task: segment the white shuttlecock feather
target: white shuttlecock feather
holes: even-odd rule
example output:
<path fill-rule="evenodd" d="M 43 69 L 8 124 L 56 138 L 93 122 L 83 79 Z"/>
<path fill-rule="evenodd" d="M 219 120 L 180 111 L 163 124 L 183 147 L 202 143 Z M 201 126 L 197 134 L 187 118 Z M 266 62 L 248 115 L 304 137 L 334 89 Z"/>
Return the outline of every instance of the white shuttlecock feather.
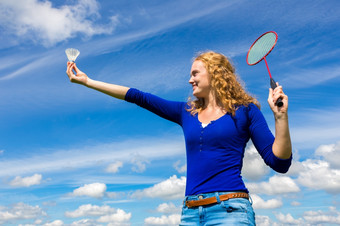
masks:
<path fill-rule="evenodd" d="M 73 48 L 69 48 L 65 50 L 65 52 L 69 61 L 72 62 L 74 62 L 79 55 L 80 54 L 79 50 Z"/>

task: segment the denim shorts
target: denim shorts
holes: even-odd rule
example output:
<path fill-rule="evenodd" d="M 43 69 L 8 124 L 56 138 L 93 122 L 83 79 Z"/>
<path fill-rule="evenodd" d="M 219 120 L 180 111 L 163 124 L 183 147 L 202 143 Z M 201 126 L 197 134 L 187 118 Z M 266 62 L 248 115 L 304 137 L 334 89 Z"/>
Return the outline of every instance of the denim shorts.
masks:
<path fill-rule="evenodd" d="M 189 208 L 185 205 L 185 201 L 194 200 L 198 200 L 203 197 L 203 198 L 216 197 L 223 194 L 234 193 L 232 192 L 216 192 L 212 193 L 208 193 L 197 195 L 187 196 L 184 201 L 182 210 L 181 221 L 180 226 L 197 226 L 220 225 L 255 225 L 255 214 L 253 210 L 251 202 L 247 199 L 243 198 L 234 198 L 214 204 Z"/>

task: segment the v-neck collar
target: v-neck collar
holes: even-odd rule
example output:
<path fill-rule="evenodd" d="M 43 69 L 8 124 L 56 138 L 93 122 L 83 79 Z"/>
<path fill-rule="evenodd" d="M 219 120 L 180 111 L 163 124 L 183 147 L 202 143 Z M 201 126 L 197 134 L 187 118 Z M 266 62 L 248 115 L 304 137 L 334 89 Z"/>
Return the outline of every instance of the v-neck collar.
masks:
<path fill-rule="evenodd" d="M 204 124 L 208 124 L 204 127 L 202 126 L 202 122 L 199 120 L 198 115 L 197 113 L 196 115 L 195 119 L 196 118 L 198 123 L 199 123 L 202 128 L 205 128 L 213 124 L 217 121 L 218 121 L 223 118 L 227 115 L 229 114 L 227 113 L 214 120 L 212 120 L 208 123 L 204 123 Z"/>

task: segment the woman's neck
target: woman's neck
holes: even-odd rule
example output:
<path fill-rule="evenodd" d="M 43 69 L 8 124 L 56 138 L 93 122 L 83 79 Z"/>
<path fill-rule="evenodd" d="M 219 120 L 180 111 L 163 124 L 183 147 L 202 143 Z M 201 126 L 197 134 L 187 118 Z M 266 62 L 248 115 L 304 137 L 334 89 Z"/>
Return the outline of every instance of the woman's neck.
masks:
<path fill-rule="evenodd" d="M 211 91 L 208 96 L 205 98 L 204 99 L 204 104 L 203 108 L 205 109 L 207 108 L 211 109 L 220 108 L 216 97 Z"/>

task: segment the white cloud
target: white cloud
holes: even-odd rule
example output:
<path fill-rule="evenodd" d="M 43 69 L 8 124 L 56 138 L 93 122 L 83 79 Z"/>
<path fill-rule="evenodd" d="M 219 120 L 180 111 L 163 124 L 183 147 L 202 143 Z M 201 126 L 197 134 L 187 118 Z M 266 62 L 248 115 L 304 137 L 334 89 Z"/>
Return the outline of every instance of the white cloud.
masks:
<path fill-rule="evenodd" d="M 96 225 L 100 226 L 103 224 L 95 223 L 97 222 L 93 219 L 82 219 L 74 222 L 72 222 L 71 226 L 98 226 Z"/>
<path fill-rule="evenodd" d="M 105 196 L 112 199 L 115 199 L 119 197 L 124 195 L 124 193 L 120 192 L 107 192 L 106 191 Z"/>
<path fill-rule="evenodd" d="M 292 204 L 290 205 L 295 206 L 300 206 L 302 204 L 300 202 L 294 201 L 290 203 Z"/>
<path fill-rule="evenodd" d="M 145 225 L 165 225 L 172 226 L 179 225 L 180 221 L 180 214 L 174 214 L 172 215 L 166 216 L 164 215 L 158 218 L 156 217 L 149 217 L 144 220 Z"/>
<path fill-rule="evenodd" d="M 293 160 L 291 165 L 288 171 L 285 175 L 288 176 L 297 176 L 304 170 L 304 166 L 303 166 L 302 162 L 296 161 Z M 294 157 L 294 152 L 293 155 Z"/>
<path fill-rule="evenodd" d="M 27 177 L 23 177 L 17 176 L 9 183 L 11 186 L 20 187 L 29 187 L 34 185 L 38 185 L 40 184 L 42 179 L 42 175 L 38 174 L 34 174 L 33 176 Z"/>
<path fill-rule="evenodd" d="M 16 203 L 18 204 L 14 204 L 11 208 L 0 206 L 0 224 L 4 224 L 5 222 L 18 220 L 29 219 L 33 219 L 47 216 L 47 214 L 38 206 L 31 206 L 27 204 L 23 203 Z"/>
<path fill-rule="evenodd" d="M 313 225 L 326 224 L 340 224 L 340 212 L 334 207 L 329 207 L 329 211 L 324 211 L 318 210 L 320 211 L 306 211 L 303 215 L 303 217 L 306 221 L 307 222 Z"/>
<path fill-rule="evenodd" d="M 0 150 L 0 155 L 3 155 L 4 154 L 4 150 Z"/>
<path fill-rule="evenodd" d="M 174 166 L 174 167 L 177 171 L 177 172 L 181 173 L 185 173 L 187 170 L 187 164 L 185 164 L 181 166 L 180 167 L 181 161 L 179 160 L 175 162 L 173 166 Z"/>
<path fill-rule="evenodd" d="M 159 198 L 169 200 L 173 199 L 184 198 L 186 179 L 185 177 L 178 178 L 176 177 L 178 176 L 174 175 L 168 179 L 153 186 L 154 187 L 147 188 L 143 190 L 139 190 L 133 193 L 131 197 L 142 198 L 142 197 Z"/>
<path fill-rule="evenodd" d="M 95 198 L 102 198 L 105 194 L 107 188 L 105 184 L 101 183 L 93 183 L 91 184 L 85 184 L 85 185 L 74 190 L 72 194 L 74 196 L 87 196 Z"/>
<path fill-rule="evenodd" d="M 281 207 L 283 204 L 281 200 L 275 199 L 271 199 L 266 201 L 261 198 L 260 196 L 256 195 L 251 195 L 251 197 L 253 201 L 253 205 L 254 209 L 273 209 Z"/>
<path fill-rule="evenodd" d="M 164 203 L 160 204 L 157 208 L 157 211 L 161 213 L 170 214 L 180 213 L 181 209 L 181 207 L 177 207 L 171 202 L 169 203 Z"/>
<path fill-rule="evenodd" d="M 44 226 L 63 226 L 64 224 L 65 223 L 61 220 L 54 220 L 54 221 L 49 223 L 45 223 Z"/>
<path fill-rule="evenodd" d="M 119 170 L 119 168 L 123 167 L 123 162 L 119 161 L 115 161 L 117 162 L 112 163 L 106 168 L 106 172 L 113 173 L 117 173 Z"/>
<path fill-rule="evenodd" d="M 297 176 L 296 182 L 306 187 L 319 190 L 324 190 L 329 193 L 334 194 L 338 194 L 340 191 L 340 166 L 339 162 L 340 156 L 340 141 L 334 144 L 324 145 L 319 146 L 316 150 L 314 156 L 306 160 L 301 162 L 295 161 L 292 162 L 292 165 L 286 175 L 289 176 Z"/>
<path fill-rule="evenodd" d="M 302 185 L 311 188 L 319 190 L 324 190 L 329 193 L 334 194 L 340 194 L 340 170 L 331 169 L 329 163 L 325 161 L 309 159 L 301 163 L 305 169 L 298 175 L 297 182 Z"/>
<path fill-rule="evenodd" d="M 128 221 L 130 220 L 132 215 L 131 213 L 127 213 L 123 210 L 119 209 L 115 209 L 107 205 L 100 206 L 88 204 L 80 206 L 77 210 L 70 212 L 65 212 L 65 216 L 68 217 L 72 218 L 83 217 L 100 217 L 96 220 L 92 219 L 83 219 L 72 223 L 72 225 L 97 225 L 97 223 L 95 222 L 104 223 L 108 223 L 108 225 L 129 225 Z"/>
<path fill-rule="evenodd" d="M 119 209 L 116 209 L 118 210 L 114 213 L 107 215 L 101 216 L 97 221 L 101 223 L 108 223 L 108 225 L 129 225 L 128 222 L 131 218 L 132 214 L 131 213 L 127 213 L 123 210 Z"/>
<path fill-rule="evenodd" d="M 285 215 L 286 214 L 279 213 L 274 215 L 276 216 L 276 218 L 281 222 L 279 223 L 283 223 L 285 225 L 289 224 L 296 225 L 304 225 L 305 223 L 302 218 L 296 219 L 290 214 L 289 213 Z"/>
<path fill-rule="evenodd" d="M 265 165 L 264 161 L 259 154 L 253 144 L 250 147 L 245 150 L 245 153 L 243 161 L 242 174 L 245 178 L 252 180 L 258 180 L 269 173 L 270 168 L 266 165 Z"/>
<path fill-rule="evenodd" d="M 294 181 L 294 180 L 289 177 L 285 176 L 281 176 L 275 175 L 273 177 L 269 178 L 269 182 L 253 183 L 247 183 L 247 187 L 251 193 L 260 194 L 274 195 L 278 194 L 282 194 L 299 192 L 301 190 L 300 189 Z"/>
<path fill-rule="evenodd" d="M 98 34 L 108 34 L 112 32 L 118 22 L 117 21 L 117 17 L 111 17 L 110 22 L 106 25 L 95 24 L 95 20 L 100 17 L 99 12 L 99 5 L 96 0 L 77 1 L 77 4 L 73 5 L 66 5 L 55 8 L 50 1 L 26 0 L 13 1 L 9 0 L 3 0 L 0 4 L 0 26 L 4 27 L 6 31 L 24 39 L 28 39 L 38 43 L 36 44 L 42 43 L 47 46 L 56 44 L 57 43 L 73 37 L 80 33 L 86 36 L 92 36 Z"/>
<path fill-rule="evenodd" d="M 330 163 L 330 167 L 340 169 L 340 142 L 335 143 L 337 144 L 322 145 L 317 148 L 315 152 L 315 155 L 318 156 L 322 156 L 326 161 Z"/>
<path fill-rule="evenodd" d="M 265 226 L 279 226 L 276 223 L 271 220 L 269 216 L 265 216 L 257 215 L 255 217 L 256 225 Z"/>
<path fill-rule="evenodd" d="M 88 204 L 84 205 L 82 205 L 77 209 L 74 211 L 69 211 L 65 212 L 65 216 L 67 217 L 74 218 L 90 216 L 100 216 L 115 213 L 116 211 L 116 210 L 107 205 L 100 206 Z"/>
<path fill-rule="evenodd" d="M 141 173 L 145 171 L 146 169 L 146 164 L 150 163 L 151 162 L 144 157 L 139 154 L 134 154 L 132 158 L 131 159 L 131 163 L 133 164 L 132 171 L 139 173 Z"/>
<path fill-rule="evenodd" d="M 315 211 L 305 211 L 302 215 L 302 217 L 296 219 L 289 213 L 286 214 L 280 213 L 275 214 L 276 218 L 278 219 L 279 223 L 278 225 L 327 225 L 340 224 L 340 213 L 336 208 L 331 206 L 328 211 L 319 210 Z"/>

